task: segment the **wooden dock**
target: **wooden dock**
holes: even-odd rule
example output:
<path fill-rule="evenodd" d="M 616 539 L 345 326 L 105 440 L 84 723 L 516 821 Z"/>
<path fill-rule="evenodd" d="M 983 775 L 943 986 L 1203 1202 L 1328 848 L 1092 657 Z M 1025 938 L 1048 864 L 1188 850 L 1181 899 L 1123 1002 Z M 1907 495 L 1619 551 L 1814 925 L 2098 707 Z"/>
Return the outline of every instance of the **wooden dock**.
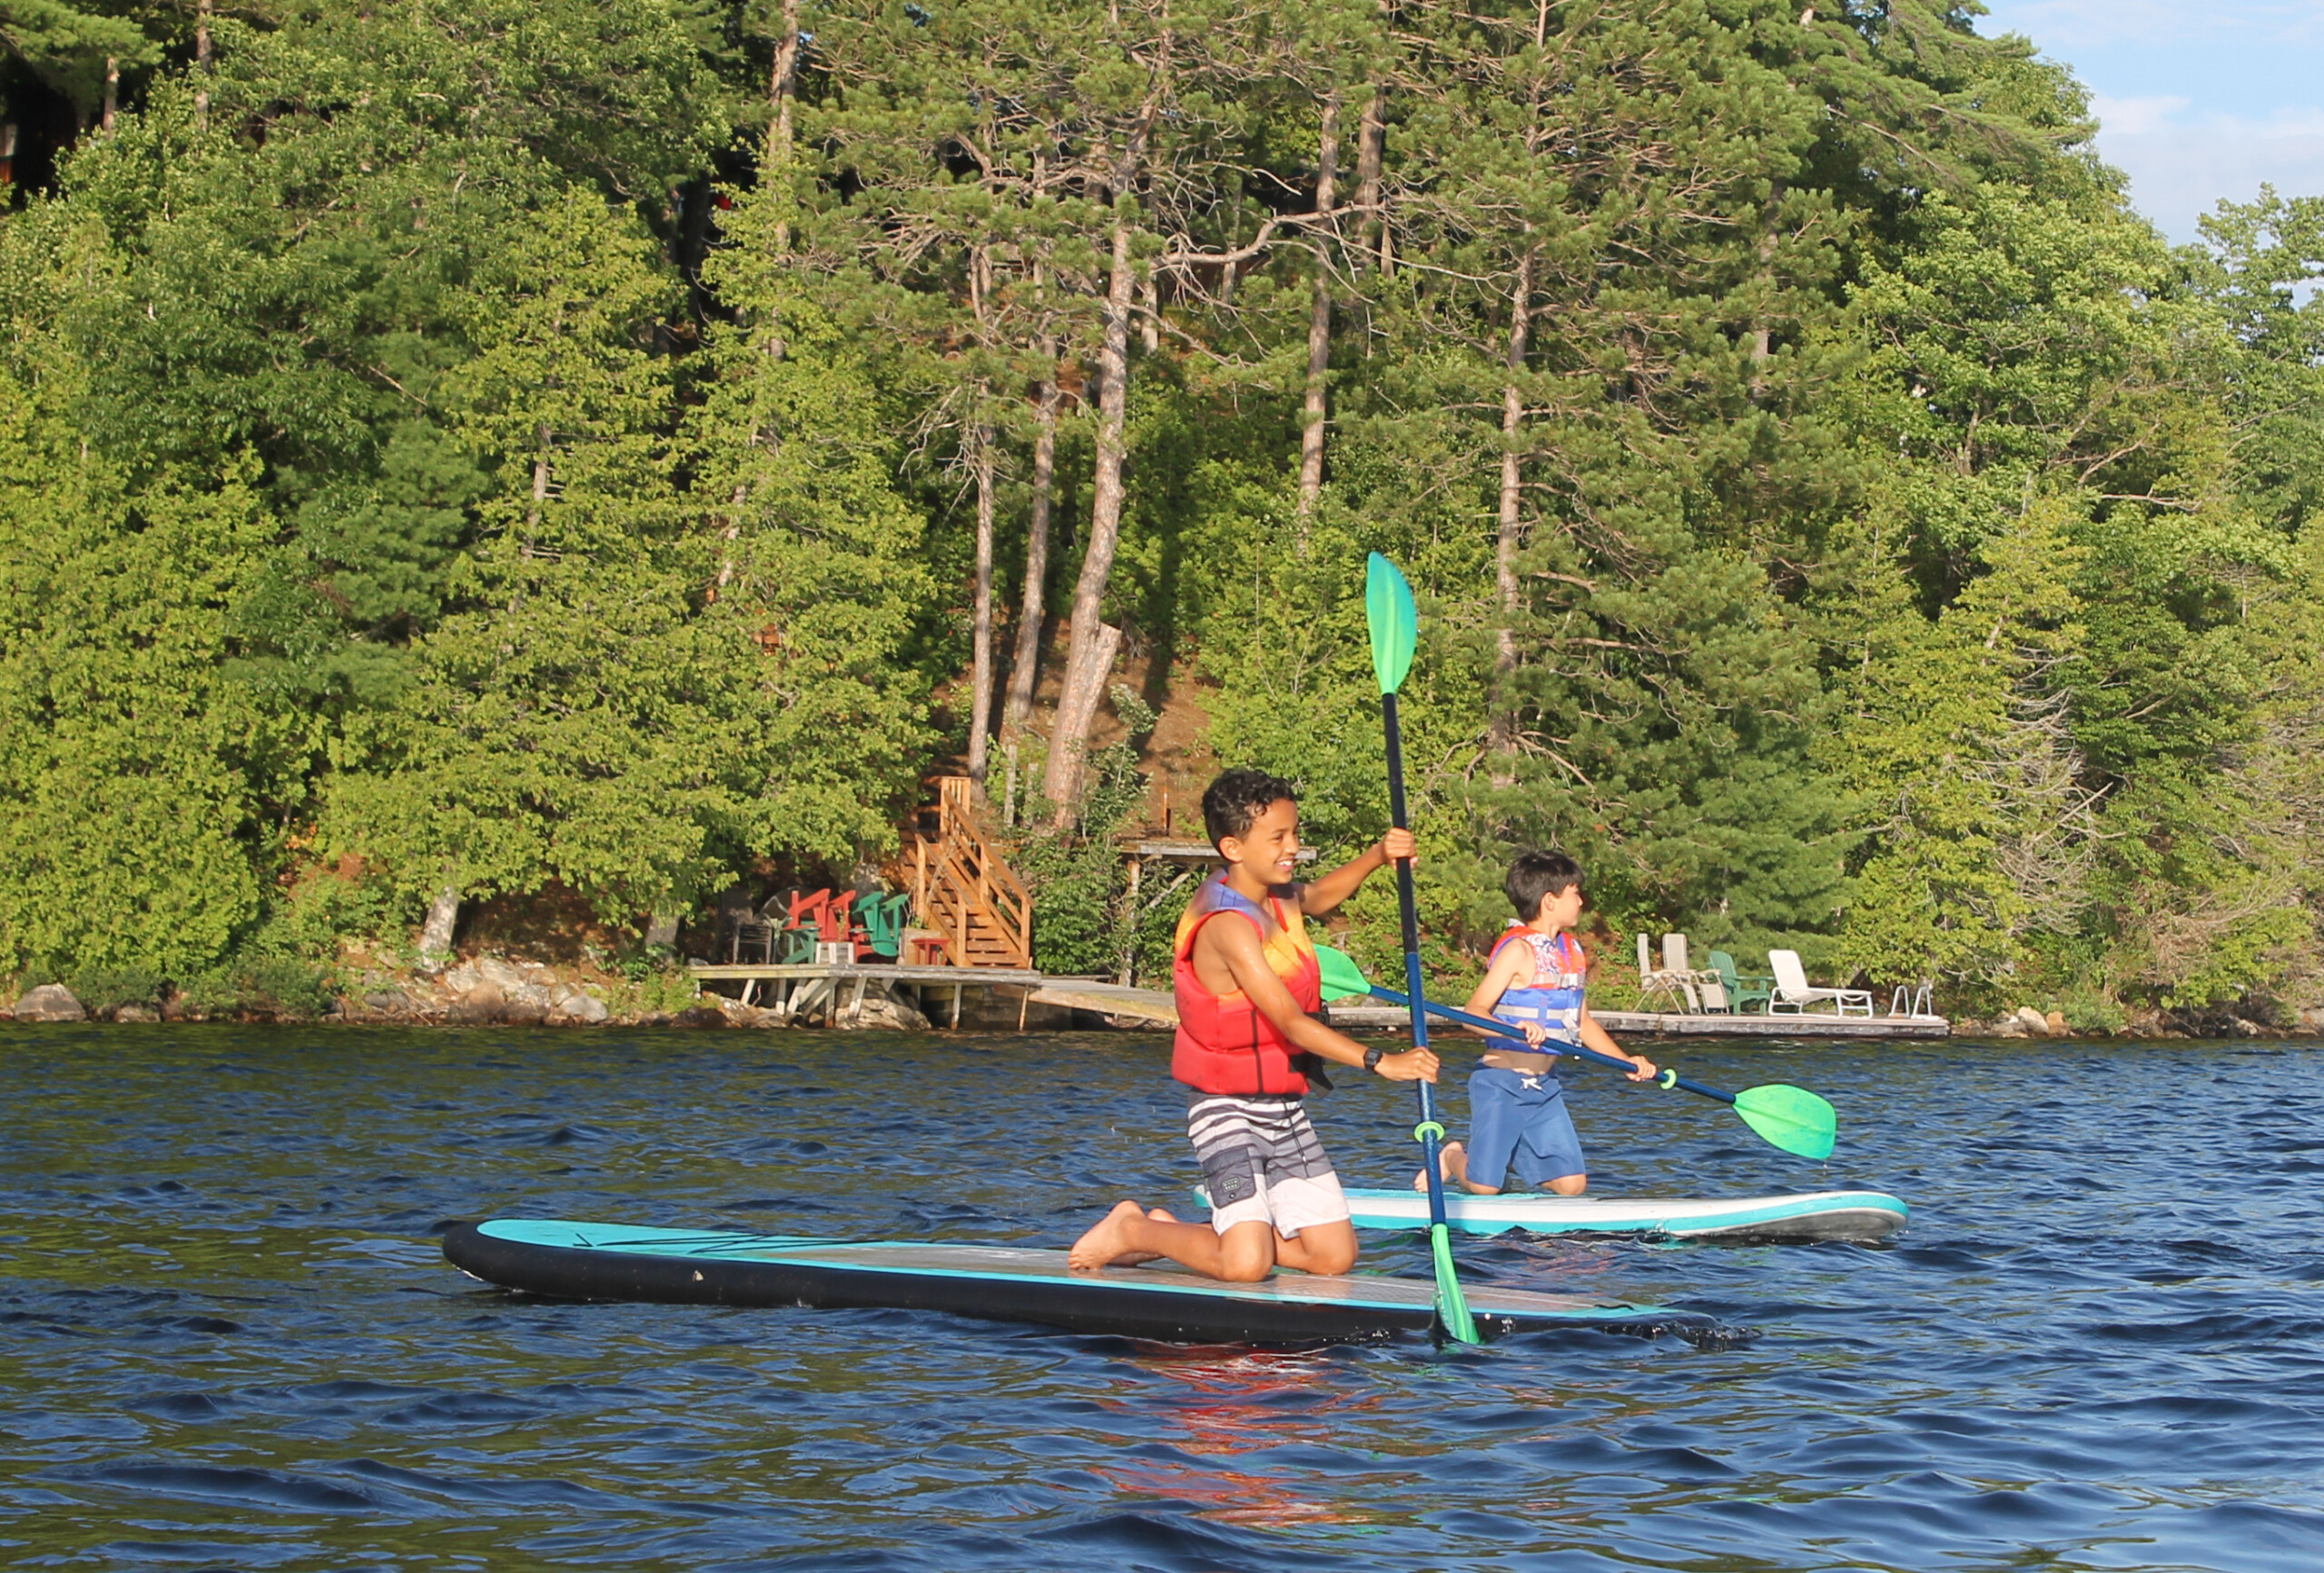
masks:
<path fill-rule="evenodd" d="M 694 962 L 688 973 L 699 982 L 743 982 L 742 1003 L 773 1010 L 788 1021 L 845 1025 L 861 1017 L 867 997 L 875 989 L 891 998 L 900 986 L 911 993 L 915 1008 L 934 1022 L 942 1005 L 949 1004 L 950 1026 L 960 1026 L 965 995 L 971 989 L 990 993 L 1014 989 L 1016 998 L 1031 998 L 1047 979 L 1032 968 L 876 964 L 732 964 Z"/>
<path fill-rule="evenodd" d="M 798 1020 L 837 1020 L 860 1010 L 869 989 L 901 985 L 910 989 L 932 1022 L 948 1003 L 950 1026 L 960 1025 L 966 991 L 1098 1015 L 1116 1027 L 1142 1029 L 1174 1028 L 1178 1018 L 1171 994 L 1087 978 L 1052 978 L 1030 968 L 935 966 L 696 964 L 689 969 L 698 981 L 744 981 L 743 1004 L 757 1000 Z M 1944 1038 L 1952 1032 L 1949 1019 L 1934 1014 L 1882 1016 L 1686 1014 L 1594 1011 L 1595 1018 L 1615 1036 L 1776 1039 L 1852 1039 Z M 1351 1033 L 1397 1032 L 1407 1027 L 1409 1017 L 1403 1007 L 1342 1002 L 1329 1008 L 1333 1025 Z"/>
<path fill-rule="evenodd" d="M 1740 1037 L 1760 1039 L 1857 1039 L 1944 1038 L 1951 1034 L 1949 1018 L 1930 1015 L 1840 1018 L 1833 1015 L 1671 1014 L 1592 1010 L 1592 1017 L 1612 1035 L 1665 1037 Z M 1334 1026 L 1351 1033 L 1404 1030 L 1410 1022 L 1405 1008 L 1383 1005 L 1334 1004 L 1328 1011 Z M 1442 1031 L 1459 1031 L 1450 1024 L 1443 1024 Z"/>
<path fill-rule="evenodd" d="M 1945 1037 L 1952 1031 L 1949 1019 L 1936 1016 L 1836 1017 L 1827 1014 L 1794 1016 L 1592 1012 L 1610 1033 L 1659 1037 L 1730 1037 L 1766 1039 L 1828 1038 L 1876 1039 Z M 1031 999 L 1101 1012 L 1118 1024 L 1162 1027 L 1177 1026 L 1176 1007 L 1169 994 L 1103 983 L 1051 982 L 1029 992 Z M 1328 1008 L 1333 1026 L 1351 1033 L 1397 1032 L 1407 1028 L 1410 1018 L 1404 1008 L 1376 1004 L 1339 1003 Z"/>

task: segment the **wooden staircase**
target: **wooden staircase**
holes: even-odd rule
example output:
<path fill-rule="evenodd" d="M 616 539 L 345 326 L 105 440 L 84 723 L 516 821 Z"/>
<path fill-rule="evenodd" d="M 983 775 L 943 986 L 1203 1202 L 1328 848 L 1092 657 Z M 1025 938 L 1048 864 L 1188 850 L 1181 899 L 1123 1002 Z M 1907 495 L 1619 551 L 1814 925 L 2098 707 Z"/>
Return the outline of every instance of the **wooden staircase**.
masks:
<path fill-rule="evenodd" d="M 942 938 L 942 954 L 925 958 L 963 967 L 1030 969 L 1032 904 L 1029 890 L 998 851 L 975 809 L 970 780 L 965 777 L 940 777 L 932 834 L 926 826 L 927 813 L 905 840 L 903 860 L 919 930 Z"/>

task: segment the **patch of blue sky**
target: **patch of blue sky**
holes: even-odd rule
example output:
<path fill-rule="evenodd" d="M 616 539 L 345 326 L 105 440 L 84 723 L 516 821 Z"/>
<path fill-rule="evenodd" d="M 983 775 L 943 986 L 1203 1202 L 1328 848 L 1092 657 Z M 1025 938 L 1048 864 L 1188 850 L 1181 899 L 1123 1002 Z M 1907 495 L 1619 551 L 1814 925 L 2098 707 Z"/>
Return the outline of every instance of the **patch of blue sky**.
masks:
<path fill-rule="evenodd" d="M 2133 203 L 2175 241 L 2198 240 L 2197 219 L 2221 200 L 2249 202 L 2268 183 L 2282 196 L 2324 196 L 2324 0 L 1986 0 L 1988 14 L 1976 24 L 1981 34 L 2023 34 L 2047 57 L 2066 63 L 2093 93 L 2102 156 L 2128 174 Z"/>

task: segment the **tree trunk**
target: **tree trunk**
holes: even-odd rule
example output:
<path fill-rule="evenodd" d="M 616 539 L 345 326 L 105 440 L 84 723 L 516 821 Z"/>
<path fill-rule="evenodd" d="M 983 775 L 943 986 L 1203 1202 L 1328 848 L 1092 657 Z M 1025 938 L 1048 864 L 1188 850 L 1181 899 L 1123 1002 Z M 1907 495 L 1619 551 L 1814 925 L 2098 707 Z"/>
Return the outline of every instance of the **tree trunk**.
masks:
<path fill-rule="evenodd" d="M 793 103 L 795 93 L 796 70 L 800 48 L 799 0 L 783 0 L 781 33 L 771 72 L 769 94 L 772 113 L 766 144 L 766 161 L 770 169 L 781 169 L 788 164 L 793 144 Z"/>
<path fill-rule="evenodd" d="M 1113 665 L 1121 636 L 1119 626 L 1099 623 L 1091 640 L 1085 681 L 1075 681 L 1075 669 L 1069 663 L 1065 692 L 1061 694 L 1052 740 L 1045 790 L 1053 803 L 1054 825 L 1062 831 L 1073 821 L 1080 791 L 1081 758 L 1104 687 L 1104 679 Z M 1059 738 L 1076 739 L 1072 762 L 1073 774 L 1065 797 L 1059 797 L 1057 763 L 1059 751 Z"/>
<path fill-rule="evenodd" d="M 1295 517 L 1296 543 L 1301 555 L 1305 555 L 1308 524 L 1320 496 L 1325 447 L 1327 405 L 1327 378 L 1333 305 L 1331 280 L 1331 223 L 1334 206 L 1340 95 L 1335 89 L 1322 105 L 1318 146 L 1319 170 L 1315 205 L 1318 221 L 1313 249 L 1315 268 L 1307 341 L 1306 379 L 1301 437 L 1301 456 Z"/>
<path fill-rule="evenodd" d="M 1520 261 L 1512 299 L 1512 318 L 1506 349 L 1502 436 L 1502 441 L 1495 564 L 1500 624 L 1496 635 L 1495 705 L 1489 731 L 1489 746 L 1495 758 L 1490 779 L 1499 788 L 1514 782 L 1511 763 L 1516 750 L 1517 715 L 1513 683 L 1517 664 L 1517 645 L 1513 624 L 1519 603 L 1517 559 L 1521 536 L 1521 474 L 1520 448 L 1525 398 L 1520 382 L 1526 362 L 1533 262 L 1530 249 Z"/>
<path fill-rule="evenodd" d="M 210 98 L 206 78 L 215 73 L 212 59 L 212 44 L 211 23 L 213 13 L 213 0 L 198 0 L 196 14 L 195 45 L 195 64 L 202 74 L 202 84 L 196 91 L 193 100 L 197 127 L 206 129 Z"/>
<path fill-rule="evenodd" d="M 980 423 L 974 436 L 976 450 L 974 477 L 977 494 L 976 552 L 972 601 L 972 662 L 967 767 L 970 779 L 981 784 L 986 776 L 992 673 L 992 574 L 994 549 L 994 471 L 991 428 Z"/>
<path fill-rule="evenodd" d="M 770 85 L 771 117 L 765 150 L 766 181 L 788 182 L 793 137 L 793 113 L 800 45 L 800 0 L 783 0 L 781 34 L 771 72 Z M 791 234 L 787 220 L 776 225 L 776 245 L 787 251 Z"/>
<path fill-rule="evenodd" d="M 971 386 L 972 413 L 966 431 L 976 496 L 976 526 L 972 597 L 972 664 L 970 683 L 967 767 L 969 777 L 980 787 L 986 776 L 993 681 L 993 624 L 992 585 L 995 497 L 994 432 L 990 418 L 991 388 L 980 378 Z M 979 346 L 989 348 L 992 339 L 989 310 L 992 289 L 990 252 L 985 246 L 971 246 L 968 259 L 969 283 Z"/>
<path fill-rule="evenodd" d="M 1057 424 L 1059 392 L 1054 368 L 1039 387 L 1022 600 L 1002 725 L 1003 732 L 1012 734 L 1022 729 L 1029 713 L 1036 683 L 1044 616 Z M 1043 345 L 1044 355 L 1053 360 L 1057 347 L 1052 339 Z"/>
<path fill-rule="evenodd" d="M 1357 268 L 1360 272 L 1378 260 L 1384 268 L 1386 256 L 1381 246 L 1386 229 L 1382 202 L 1382 181 L 1384 149 L 1384 117 L 1387 89 L 1384 85 L 1376 87 L 1361 118 L 1357 164 L 1359 226 Z"/>
<path fill-rule="evenodd" d="M 1786 188 L 1782 180 L 1770 181 L 1769 193 L 1764 211 L 1763 231 L 1756 251 L 1761 268 L 1760 281 L 1766 295 L 1770 298 L 1777 292 L 1771 268 L 1778 245 L 1777 228 Z M 1748 395 L 1755 402 L 1765 398 L 1768 390 L 1766 363 L 1772 358 L 1772 329 L 1764 320 L 1755 324 L 1750 336 L 1752 366 Z M 1768 309 L 1764 301 L 1760 310 Z"/>
<path fill-rule="evenodd" d="M 449 956 L 461 900 L 458 886 L 448 882 L 441 887 L 428 909 L 419 938 L 419 952 L 422 959 Z"/>
<path fill-rule="evenodd" d="M 1045 772 L 1044 790 L 1055 808 L 1059 826 L 1068 823 L 1081 788 L 1081 766 L 1089 727 L 1120 633 L 1100 622 L 1101 605 L 1118 546 L 1124 496 L 1128 337 L 1136 270 L 1132 254 L 1133 222 L 1127 210 L 1145 133 L 1142 126 L 1132 137 L 1118 170 L 1108 286 L 1098 369 L 1102 379 L 1088 537 L 1072 605 L 1066 672 Z"/>
<path fill-rule="evenodd" d="M 524 545 L 529 555 L 535 546 L 534 536 L 541 523 L 545 501 L 548 494 L 551 474 L 552 436 L 551 428 L 545 423 L 537 428 L 537 448 L 532 480 L 531 504 L 527 516 L 527 536 Z"/>
<path fill-rule="evenodd" d="M 117 115 L 119 73 L 117 57 L 106 58 L 101 125 L 102 131 L 109 134 L 114 130 Z"/>

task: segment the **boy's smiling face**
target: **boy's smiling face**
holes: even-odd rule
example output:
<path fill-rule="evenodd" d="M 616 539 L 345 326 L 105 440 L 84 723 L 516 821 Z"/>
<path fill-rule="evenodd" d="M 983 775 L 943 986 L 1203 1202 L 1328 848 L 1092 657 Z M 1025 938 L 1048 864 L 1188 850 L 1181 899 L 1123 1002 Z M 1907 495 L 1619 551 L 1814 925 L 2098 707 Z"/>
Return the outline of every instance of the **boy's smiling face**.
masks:
<path fill-rule="evenodd" d="M 1225 837 L 1217 844 L 1222 856 L 1248 880 L 1270 887 L 1292 883 L 1300 844 L 1298 834 L 1298 810 L 1295 801 L 1287 798 L 1276 800 L 1256 817 L 1244 835 Z"/>

